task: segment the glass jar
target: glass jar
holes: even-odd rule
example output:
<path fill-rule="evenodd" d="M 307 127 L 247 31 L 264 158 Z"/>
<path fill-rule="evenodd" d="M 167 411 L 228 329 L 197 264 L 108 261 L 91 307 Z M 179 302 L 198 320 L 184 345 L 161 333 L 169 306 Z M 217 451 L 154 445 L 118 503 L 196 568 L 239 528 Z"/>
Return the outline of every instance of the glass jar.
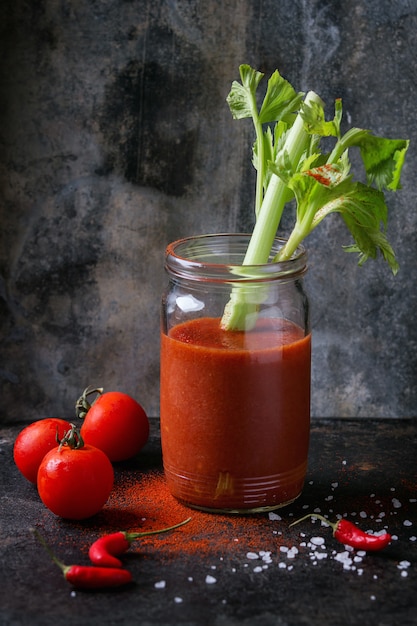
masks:
<path fill-rule="evenodd" d="M 311 342 L 308 300 L 303 285 L 307 259 L 305 249 L 300 247 L 289 261 L 276 263 L 271 260 L 283 245 L 283 240 L 275 239 L 270 262 L 256 266 L 241 265 L 251 236 L 239 234 L 215 234 L 185 238 L 167 246 L 165 266 L 170 281 L 162 300 L 160 416 L 163 463 L 167 484 L 172 494 L 185 505 L 205 511 L 228 513 L 251 513 L 269 511 L 289 504 L 301 494 L 306 474 L 310 429 Z M 233 328 L 224 327 L 227 314 L 232 312 Z"/>

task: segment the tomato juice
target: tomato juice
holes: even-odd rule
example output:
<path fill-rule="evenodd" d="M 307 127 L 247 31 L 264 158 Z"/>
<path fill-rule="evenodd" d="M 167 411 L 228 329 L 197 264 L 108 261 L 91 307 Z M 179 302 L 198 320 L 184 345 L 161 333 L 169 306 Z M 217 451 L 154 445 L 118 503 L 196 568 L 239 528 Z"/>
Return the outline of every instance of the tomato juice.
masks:
<path fill-rule="evenodd" d="M 219 317 L 203 317 L 180 323 L 161 335 L 161 435 L 164 469 L 168 486 L 175 497 L 187 505 L 205 510 L 239 512 L 270 510 L 289 503 L 301 493 L 306 473 L 310 425 L 310 384 L 311 338 L 299 326 L 283 319 L 259 318 L 254 329 L 247 331 L 226 331 L 221 329 Z"/>

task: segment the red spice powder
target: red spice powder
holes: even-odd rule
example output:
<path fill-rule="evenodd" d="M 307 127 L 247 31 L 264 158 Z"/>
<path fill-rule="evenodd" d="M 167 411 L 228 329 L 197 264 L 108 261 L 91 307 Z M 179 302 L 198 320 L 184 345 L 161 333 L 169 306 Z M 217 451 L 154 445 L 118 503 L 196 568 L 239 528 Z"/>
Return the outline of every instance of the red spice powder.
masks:
<path fill-rule="evenodd" d="M 250 551 L 269 550 L 275 553 L 285 541 L 281 535 L 288 525 L 278 520 L 270 520 L 268 514 L 244 515 L 227 515 L 207 513 L 189 508 L 181 504 L 169 493 L 162 470 L 153 472 L 124 474 L 116 483 L 108 502 L 99 516 L 101 524 L 96 528 L 100 535 L 120 530 L 131 532 L 139 532 L 160 529 L 173 525 L 191 517 L 191 521 L 185 525 L 170 532 L 142 538 L 137 542 L 133 542 L 130 551 L 140 551 L 143 556 L 157 550 L 159 557 L 170 559 L 177 556 L 198 555 L 202 556 L 227 554 L 229 558 L 235 554 L 240 556 Z"/>

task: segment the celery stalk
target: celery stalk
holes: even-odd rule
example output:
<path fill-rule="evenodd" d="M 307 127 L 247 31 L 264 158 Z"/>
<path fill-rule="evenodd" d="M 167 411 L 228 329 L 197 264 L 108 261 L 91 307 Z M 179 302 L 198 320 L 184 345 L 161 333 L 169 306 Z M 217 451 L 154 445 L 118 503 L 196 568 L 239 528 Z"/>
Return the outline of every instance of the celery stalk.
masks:
<path fill-rule="evenodd" d="M 288 187 L 276 174 L 272 174 L 264 196 L 258 212 L 257 218 L 251 238 L 242 265 L 262 265 L 268 261 L 272 247 L 285 205 L 289 198 Z M 251 328 L 259 303 L 248 303 L 247 298 L 247 291 L 241 287 L 234 287 L 230 299 L 225 308 L 221 323 L 223 330 Z M 304 129 L 304 121 L 299 113 L 287 136 L 283 149 L 294 168 L 296 168 L 310 141 L 310 137 Z M 306 103 L 316 101 L 321 103 L 321 99 L 313 92 L 309 92 L 306 97 Z M 258 168 L 257 189 L 262 188 L 262 174 Z"/>
<path fill-rule="evenodd" d="M 359 253 L 359 265 L 381 253 L 395 275 L 398 270 L 398 264 L 385 232 L 388 212 L 383 190 L 395 191 L 400 188 L 400 176 L 409 144 L 409 140 L 378 138 L 365 129 L 353 128 L 341 135 L 342 103 L 340 99 L 335 100 L 335 112 L 333 120 L 325 121 L 323 102 L 317 94 L 311 91 L 303 98 L 276 70 L 270 78 L 261 109 L 257 109 L 256 92 L 263 75 L 247 65 L 240 66 L 241 83 L 234 81 L 227 99 L 232 115 L 236 119 L 252 117 L 256 133 L 256 139 L 253 149 L 253 162 L 257 170 L 255 209 L 256 222 L 242 265 L 262 265 L 270 260 L 271 250 L 287 202 L 295 197 L 297 206 L 296 221 L 287 242 L 273 260 L 278 262 L 290 259 L 300 244 L 328 214 L 337 213 L 341 215 L 354 241 L 352 245 L 345 246 L 346 251 Z M 232 291 L 221 321 L 222 328 L 228 330 L 249 328 L 254 324 L 259 307 L 265 296 L 265 288 L 260 288 L 258 297 L 242 285 L 236 285 Z M 349 150 L 352 146 L 359 148 L 367 178 L 366 184 L 354 181 L 350 173 Z M 336 139 L 331 153 L 320 152 L 320 141 L 323 137 Z M 274 121 L 275 129 L 273 134 L 270 126 Z M 263 124 L 268 124 L 267 130 L 263 133 Z"/>

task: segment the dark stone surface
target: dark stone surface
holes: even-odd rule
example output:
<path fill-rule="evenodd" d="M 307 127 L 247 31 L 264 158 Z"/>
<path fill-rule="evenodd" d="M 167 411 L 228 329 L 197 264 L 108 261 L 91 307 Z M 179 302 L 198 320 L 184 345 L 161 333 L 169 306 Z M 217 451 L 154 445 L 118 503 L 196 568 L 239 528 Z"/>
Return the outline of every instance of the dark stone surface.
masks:
<path fill-rule="evenodd" d="M 150 414 L 159 414 L 159 299 L 164 284 L 163 255 L 167 242 L 182 236 L 204 232 L 245 231 L 252 227 L 254 179 L 251 163 L 252 123 L 232 121 L 225 99 L 240 63 L 247 62 L 269 75 L 276 67 L 299 89 L 315 89 L 327 102 L 330 115 L 334 98 L 343 97 L 346 115 L 353 123 L 393 137 L 409 137 L 413 142 L 404 172 L 402 193 L 390 196 L 389 232 L 402 269 L 395 280 L 383 264 L 370 262 L 362 269 L 340 246 L 351 243 L 337 215 L 327 219 L 307 242 L 310 258 L 309 285 L 313 319 L 313 416 L 411 417 L 416 415 L 416 277 L 415 144 L 417 129 L 414 113 L 417 93 L 415 44 L 417 6 L 407 0 L 325 2 L 298 0 L 252 2 L 245 0 L 179 2 L 156 0 L 69 2 L 4 0 L 0 28 L 0 351 L 0 421 L 16 422 L 56 414 L 68 414 L 80 392 L 87 384 L 126 391 L 136 397 Z M 282 235 L 286 234 L 290 220 L 286 218 Z"/>
<path fill-rule="evenodd" d="M 28 530 L 35 525 L 64 561 L 88 563 L 86 551 L 92 538 L 117 530 L 126 519 L 126 514 L 121 508 L 119 525 L 114 528 L 115 512 L 109 503 L 98 516 L 82 523 L 59 520 L 42 505 L 34 488 L 19 473 L 12 460 L 13 441 L 19 429 L 16 425 L 0 430 L 0 494 L 1 498 L 0 623 L 5 626 L 93 625 L 138 624 L 142 626 L 235 626 L 295 626 L 325 624 L 336 626 L 371 626 L 414 625 L 417 607 L 415 592 L 417 580 L 417 479 L 415 457 L 417 438 L 416 420 L 317 420 L 312 429 L 310 461 L 305 489 L 298 501 L 279 511 L 280 519 L 270 519 L 267 514 L 244 518 L 220 518 L 211 537 L 203 529 L 212 515 L 198 513 L 202 529 L 194 526 L 195 538 L 210 540 L 211 549 L 198 554 L 176 553 L 174 558 L 166 559 L 168 547 L 156 541 L 135 551 L 133 546 L 122 560 L 132 572 L 136 584 L 114 592 L 74 592 Z M 395 537 L 385 551 L 364 555 L 352 551 L 350 564 L 344 569 L 342 557 L 345 548 L 333 539 L 330 529 L 309 522 L 289 528 L 289 522 L 317 509 L 333 518 L 340 512 L 366 530 L 388 529 Z M 150 443 L 136 459 L 116 467 L 116 489 L 120 494 L 136 477 L 139 492 L 147 475 L 161 465 L 158 421 L 153 419 Z M 317 546 L 316 553 L 326 552 L 327 558 L 315 558 L 311 547 L 302 543 L 319 536 L 325 540 L 325 549 Z M 252 560 L 246 554 L 254 550 L 271 551 L 270 562 L 262 569 L 262 559 Z M 281 550 L 281 546 L 299 548 L 293 559 Z M 196 513 L 182 506 L 184 518 Z M 139 503 L 135 519 L 144 521 Z M 229 538 L 234 548 L 225 550 L 225 539 Z M 217 583 L 207 584 L 206 575 L 216 578 Z M 162 579 L 166 584 L 164 588 L 154 587 Z M 131 525 L 135 512 L 130 505 Z M 171 513 L 165 511 L 165 522 Z M 241 543 L 232 543 L 236 536 Z"/>

